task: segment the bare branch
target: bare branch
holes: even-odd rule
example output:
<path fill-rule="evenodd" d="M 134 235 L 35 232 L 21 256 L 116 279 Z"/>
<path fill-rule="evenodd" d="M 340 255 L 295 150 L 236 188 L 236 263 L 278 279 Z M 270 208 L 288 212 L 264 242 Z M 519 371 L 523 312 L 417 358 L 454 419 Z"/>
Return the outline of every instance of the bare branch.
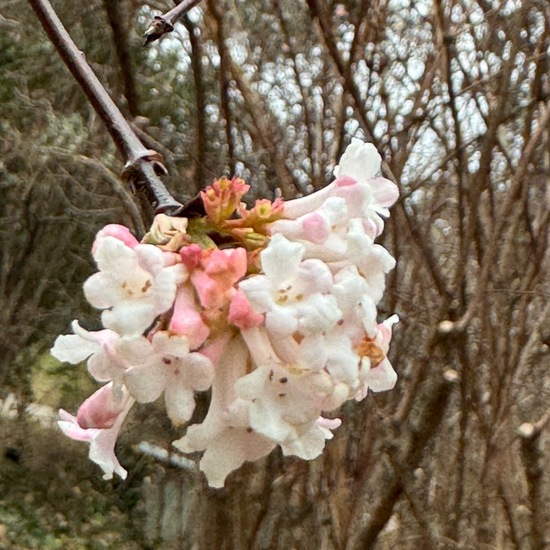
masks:
<path fill-rule="evenodd" d="M 179 4 L 166 13 L 159 16 L 155 16 L 154 20 L 144 34 L 145 42 L 144 46 L 146 46 L 155 41 L 165 34 L 173 31 L 176 22 L 181 18 L 200 2 L 202 0 L 182 0 Z"/>
<path fill-rule="evenodd" d="M 117 147 L 127 161 L 122 177 L 129 180 L 137 190 L 143 189 L 147 197 L 153 205 L 157 213 L 163 212 L 174 214 L 180 211 L 183 205 L 174 199 L 158 176 L 166 173 L 161 156 L 155 151 L 149 150 L 144 147 L 85 59 L 84 55 L 77 47 L 57 16 L 48 0 L 28 0 L 49 38 L 105 125 Z"/>

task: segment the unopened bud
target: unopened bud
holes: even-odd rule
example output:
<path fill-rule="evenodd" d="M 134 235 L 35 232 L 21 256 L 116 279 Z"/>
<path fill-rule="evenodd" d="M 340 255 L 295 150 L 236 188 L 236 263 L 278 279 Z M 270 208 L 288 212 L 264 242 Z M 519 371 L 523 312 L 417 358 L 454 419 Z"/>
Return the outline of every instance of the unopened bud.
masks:
<path fill-rule="evenodd" d="M 459 373 L 455 370 L 453 369 L 449 369 L 444 372 L 443 376 L 444 380 L 450 383 L 454 383 L 458 381 L 460 377 L 459 378 Z"/>
<path fill-rule="evenodd" d="M 535 431 L 535 427 L 533 424 L 529 423 L 525 423 L 521 424 L 517 431 L 518 435 L 523 438 L 525 439 L 529 439 L 534 436 Z"/>
<path fill-rule="evenodd" d="M 445 320 L 440 322 L 437 328 L 438 328 L 438 332 L 442 334 L 450 334 L 454 329 L 454 323 L 449 320 Z"/>

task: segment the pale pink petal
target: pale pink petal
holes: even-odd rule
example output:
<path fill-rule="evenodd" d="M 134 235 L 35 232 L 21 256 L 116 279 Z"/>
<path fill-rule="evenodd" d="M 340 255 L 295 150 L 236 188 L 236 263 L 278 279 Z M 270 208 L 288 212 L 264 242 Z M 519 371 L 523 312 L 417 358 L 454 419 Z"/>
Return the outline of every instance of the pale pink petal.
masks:
<path fill-rule="evenodd" d="M 165 259 L 164 256 L 164 252 L 157 246 L 149 244 L 140 244 L 135 249 L 135 253 L 140 267 L 149 273 L 156 275 L 164 266 Z"/>
<path fill-rule="evenodd" d="M 329 233 L 327 229 L 325 220 L 317 213 L 313 213 L 310 215 L 305 217 L 303 221 L 303 229 L 305 238 L 314 243 L 323 243 L 328 237 Z"/>
<path fill-rule="evenodd" d="M 381 177 L 371 178 L 369 183 L 373 196 L 374 201 L 377 206 L 388 208 L 396 202 L 399 196 L 399 189 L 396 184 L 385 178 Z"/>
<path fill-rule="evenodd" d="M 92 248 L 92 254 L 95 255 L 99 241 L 106 237 L 113 237 L 123 242 L 128 247 L 133 249 L 140 243 L 127 227 L 117 224 L 109 224 L 98 232 Z"/>
<path fill-rule="evenodd" d="M 249 301 L 243 292 L 239 289 L 233 296 L 231 300 L 228 316 L 228 321 L 240 328 L 245 330 L 262 324 L 264 320 L 264 315 L 253 312 Z"/>
<path fill-rule="evenodd" d="M 205 341 L 209 334 L 209 329 L 203 320 L 199 312 L 199 307 L 195 299 L 194 294 L 190 286 L 186 285 L 182 285 L 178 289 L 175 302 L 174 311 L 170 321 L 169 330 L 175 332 L 176 334 L 183 335 L 188 339 L 190 348 L 195 349 L 199 347 Z"/>
<path fill-rule="evenodd" d="M 120 414 L 124 409 L 126 403 L 122 398 L 114 398 L 112 382 L 102 387 L 98 390 L 82 403 L 78 410 L 76 418 L 80 427 L 84 429 L 92 428 L 105 429 L 111 428 Z"/>
<path fill-rule="evenodd" d="M 233 428 L 229 427 L 209 445 L 200 463 L 200 467 L 206 476 L 210 486 L 216 488 L 223 487 L 228 474 L 238 468 L 246 461 L 255 461 L 268 454 L 275 447 L 274 443 L 253 432 L 243 428 Z"/>

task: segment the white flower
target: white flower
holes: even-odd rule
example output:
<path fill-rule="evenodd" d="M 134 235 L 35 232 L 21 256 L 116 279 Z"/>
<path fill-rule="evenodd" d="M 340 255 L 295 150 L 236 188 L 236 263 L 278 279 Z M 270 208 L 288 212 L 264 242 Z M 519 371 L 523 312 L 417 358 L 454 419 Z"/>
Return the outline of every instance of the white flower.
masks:
<path fill-rule="evenodd" d="M 344 153 L 334 171 L 336 180 L 323 189 L 305 197 L 285 202 L 284 211 L 285 219 L 296 219 L 319 210 L 329 197 L 340 197 L 345 200 L 350 218 L 361 218 L 365 226 L 365 230 L 373 239 L 382 232 L 384 225 L 383 218 L 389 216 L 389 207 L 394 204 L 398 197 L 399 193 L 397 186 L 389 180 L 376 176 L 380 172 L 381 158 L 373 145 L 354 138 Z M 276 222 L 280 227 L 285 225 L 281 222 Z"/>
<path fill-rule="evenodd" d="M 361 401 L 367 394 L 369 389 L 374 392 L 387 391 L 391 389 L 395 386 L 397 379 L 397 375 L 386 355 L 389 349 L 389 345 L 392 335 L 392 326 L 400 320 L 396 314 L 392 316 L 377 326 L 377 334 L 373 341 L 375 353 L 382 355 L 382 360 L 376 359 L 373 365 L 373 359 L 368 356 L 363 356 L 361 364 L 361 385 L 359 390 L 356 395 L 356 400 Z"/>
<path fill-rule="evenodd" d="M 239 467 L 246 461 L 254 461 L 268 454 L 275 447 L 275 443 L 254 432 L 247 423 L 247 419 L 236 408 L 230 415 L 229 408 L 236 398 L 234 384 L 239 377 L 245 374 L 248 360 L 248 351 L 241 338 L 237 336 L 232 339 L 223 351 L 216 366 L 215 377 L 212 387 L 212 399 L 207 415 L 203 423 L 190 426 L 185 436 L 172 444 L 182 452 L 205 451 L 199 466 L 206 476 L 210 487 L 223 487 L 228 474 Z"/>
<path fill-rule="evenodd" d="M 84 285 L 84 291 L 87 299 L 94 307 L 104 310 L 102 314 L 103 325 L 122 335 L 130 336 L 142 334 L 152 323 L 158 315 L 170 309 L 174 301 L 177 287 L 187 278 L 187 271 L 181 263 L 165 266 L 166 259 L 174 256 L 152 245 L 138 245 L 134 248 L 130 248 L 117 238 L 106 236 L 96 241 L 94 257 L 100 271 L 89 278 Z"/>
<path fill-rule="evenodd" d="M 194 392 L 210 389 L 214 376 L 214 367 L 209 359 L 200 353 L 190 352 L 187 338 L 163 331 L 155 333 L 151 342 L 145 337 L 120 340 L 117 346 L 117 351 L 131 367 L 124 374 L 125 383 L 133 397 L 140 403 L 153 402 L 164 392 L 167 412 L 174 425 L 181 425 L 190 419 L 195 407 Z"/>
<path fill-rule="evenodd" d="M 256 313 L 266 313 L 265 322 L 267 329 L 277 337 L 289 336 L 295 333 L 310 334 L 326 330 L 333 326 L 340 316 L 335 298 L 330 295 L 333 284 L 332 276 L 329 267 L 321 261 L 313 259 L 302 261 L 304 246 L 298 243 L 292 243 L 280 234 L 275 234 L 267 247 L 261 254 L 262 275 L 253 276 L 243 281 L 239 285 Z"/>

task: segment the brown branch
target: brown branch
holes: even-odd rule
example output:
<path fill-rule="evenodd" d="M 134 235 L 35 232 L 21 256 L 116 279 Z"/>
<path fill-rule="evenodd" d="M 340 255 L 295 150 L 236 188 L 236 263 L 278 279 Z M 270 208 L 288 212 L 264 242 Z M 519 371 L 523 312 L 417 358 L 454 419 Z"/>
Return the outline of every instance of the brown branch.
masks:
<path fill-rule="evenodd" d="M 543 549 L 545 546 L 545 532 L 544 523 L 542 515 L 544 511 L 543 485 L 542 480 L 544 455 L 541 449 L 540 442 L 540 436 L 544 428 L 550 419 L 550 412 L 547 412 L 536 424 L 525 423 L 520 426 L 518 430 L 518 434 L 521 439 L 521 451 L 523 463 L 527 480 L 531 514 L 531 533 L 532 547 L 534 550 Z"/>
<path fill-rule="evenodd" d="M 183 19 L 183 23 L 187 29 L 191 46 L 191 61 L 194 83 L 196 114 L 196 147 L 195 188 L 201 190 L 204 186 L 204 176 L 206 160 L 206 128 L 204 112 L 205 112 L 206 102 L 203 78 L 202 51 L 199 37 L 195 32 L 195 26 L 186 15 Z"/>
<path fill-rule="evenodd" d="M 179 4 L 167 12 L 159 16 L 155 16 L 154 20 L 144 34 L 145 42 L 145 46 L 155 41 L 165 34 L 173 31 L 176 22 L 200 2 L 200 0 L 182 0 Z"/>
<path fill-rule="evenodd" d="M 164 212 L 174 214 L 179 212 L 183 205 L 174 199 L 158 176 L 167 172 L 162 163 L 162 157 L 155 151 L 146 149 L 134 133 L 131 127 L 109 95 L 62 24 L 48 0 L 28 0 L 50 40 L 57 50 L 65 64 L 88 98 L 94 109 L 103 121 L 113 140 L 126 161 L 122 177 L 130 182 L 136 190 L 143 191 L 147 199 L 154 207 L 156 213 Z"/>
<path fill-rule="evenodd" d="M 104 0 L 104 6 L 112 31 L 114 44 L 123 83 L 124 93 L 128 106 L 128 110 L 132 116 L 136 116 L 139 112 L 139 99 L 134 74 L 134 70 L 128 42 L 128 34 L 126 26 L 123 19 L 123 10 L 120 3 L 109 0 Z"/>
<path fill-rule="evenodd" d="M 235 141 L 233 135 L 233 120 L 231 106 L 229 101 L 230 93 L 230 74 L 228 57 L 229 53 L 224 46 L 226 31 L 222 17 L 216 17 L 217 25 L 217 36 L 220 59 L 220 68 L 219 72 L 220 78 L 220 99 L 223 115 L 225 119 L 225 127 L 226 139 L 228 147 L 228 154 L 230 173 L 234 175 L 236 166 L 235 149 Z M 209 2 L 209 8 L 212 13 L 216 14 L 216 6 Z"/>

